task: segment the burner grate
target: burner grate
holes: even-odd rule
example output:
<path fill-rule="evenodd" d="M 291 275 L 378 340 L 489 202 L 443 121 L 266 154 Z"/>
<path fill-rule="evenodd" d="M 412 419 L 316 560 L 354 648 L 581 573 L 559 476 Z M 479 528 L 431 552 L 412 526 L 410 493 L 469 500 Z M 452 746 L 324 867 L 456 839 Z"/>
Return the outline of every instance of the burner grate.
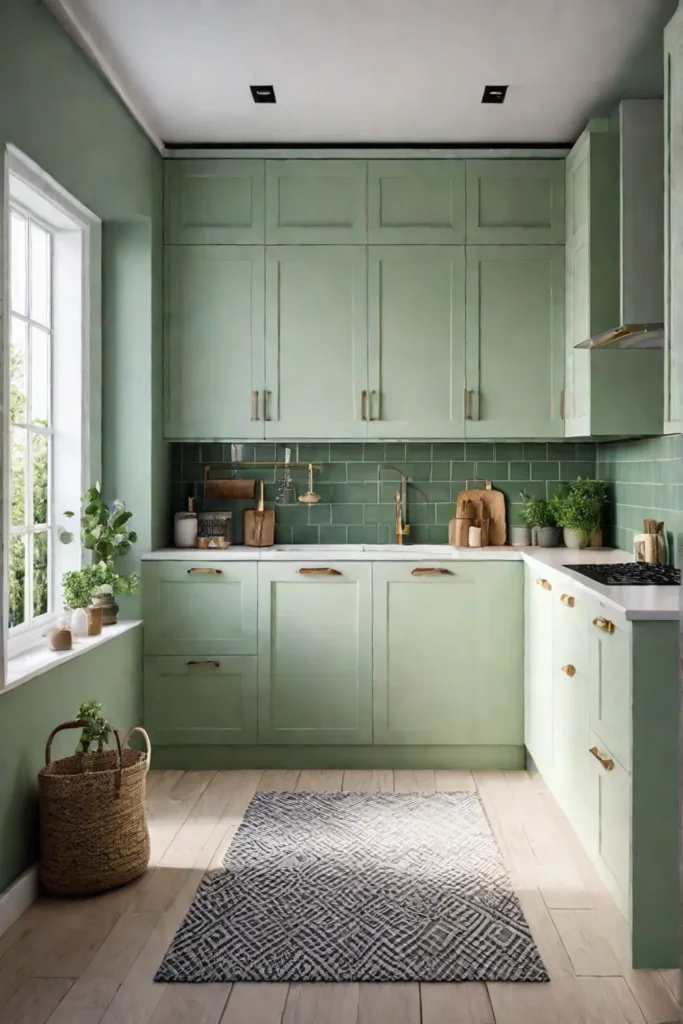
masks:
<path fill-rule="evenodd" d="M 599 583 L 609 586 L 637 586 L 654 585 L 673 586 L 681 584 L 681 571 L 668 566 L 632 562 L 628 563 L 569 565 L 563 567 L 581 574 Z"/>

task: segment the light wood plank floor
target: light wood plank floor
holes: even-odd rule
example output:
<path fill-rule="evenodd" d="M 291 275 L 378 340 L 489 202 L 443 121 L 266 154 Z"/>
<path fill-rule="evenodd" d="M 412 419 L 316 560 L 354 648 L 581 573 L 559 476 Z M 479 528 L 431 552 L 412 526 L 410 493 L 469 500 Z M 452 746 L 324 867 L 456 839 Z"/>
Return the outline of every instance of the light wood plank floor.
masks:
<path fill-rule="evenodd" d="M 152 862 L 146 875 L 126 888 L 88 901 L 38 901 L 0 939 L 0 1024 L 420 1024 L 667 1024 L 678 1020 L 676 972 L 640 972 L 629 969 L 627 927 L 541 779 L 526 772 L 402 771 L 251 771 L 150 773 L 147 798 L 152 844 Z M 535 938 L 552 979 L 550 984 L 237 984 L 157 985 L 151 979 L 190 903 L 204 871 L 219 864 L 256 789 L 378 791 L 479 790 Z"/>

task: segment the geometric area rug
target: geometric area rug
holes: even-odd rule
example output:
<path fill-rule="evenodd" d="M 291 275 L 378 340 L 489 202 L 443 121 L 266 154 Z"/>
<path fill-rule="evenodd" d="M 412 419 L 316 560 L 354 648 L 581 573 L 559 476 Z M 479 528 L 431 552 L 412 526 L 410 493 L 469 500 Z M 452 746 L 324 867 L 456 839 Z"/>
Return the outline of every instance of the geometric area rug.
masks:
<path fill-rule="evenodd" d="M 478 796 L 471 792 L 418 794 L 325 792 L 259 792 L 254 795 L 221 868 L 206 875 L 154 979 L 162 982 L 359 981 L 512 981 L 543 982 L 549 979 Z"/>

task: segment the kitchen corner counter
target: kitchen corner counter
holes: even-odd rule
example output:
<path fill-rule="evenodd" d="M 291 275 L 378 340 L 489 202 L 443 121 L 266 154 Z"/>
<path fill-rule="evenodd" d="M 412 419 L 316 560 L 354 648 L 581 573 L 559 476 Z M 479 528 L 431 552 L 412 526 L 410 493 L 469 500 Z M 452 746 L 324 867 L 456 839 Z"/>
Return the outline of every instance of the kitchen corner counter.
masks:
<path fill-rule="evenodd" d="M 522 561 L 563 574 L 585 594 L 622 613 L 628 620 L 673 621 L 681 617 L 681 588 L 673 586 L 605 586 L 572 570 L 571 566 L 611 562 L 633 562 L 633 555 L 618 549 L 593 549 L 575 550 L 564 548 L 515 547 L 457 548 L 445 545 L 277 545 L 271 548 L 232 546 L 226 550 L 165 548 L 143 555 L 143 561 L 273 562 L 278 561 L 312 562 L 329 561 L 339 562 L 380 561 Z"/>

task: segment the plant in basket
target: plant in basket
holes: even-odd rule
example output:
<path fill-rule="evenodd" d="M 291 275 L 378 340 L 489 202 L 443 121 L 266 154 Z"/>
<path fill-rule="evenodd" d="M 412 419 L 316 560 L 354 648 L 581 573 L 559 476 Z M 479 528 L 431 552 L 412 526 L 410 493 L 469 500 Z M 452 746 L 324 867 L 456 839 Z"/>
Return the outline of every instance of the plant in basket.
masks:
<path fill-rule="evenodd" d="M 81 722 L 85 723 L 75 753 L 87 754 L 91 749 L 92 745 L 96 744 L 97 753 L 103 753 L 104 745 L 108 743 L 112 728 L 103 715 L 103 708 L 100 702 L 83 702 L 80 706 L 77 717 Z"/>

